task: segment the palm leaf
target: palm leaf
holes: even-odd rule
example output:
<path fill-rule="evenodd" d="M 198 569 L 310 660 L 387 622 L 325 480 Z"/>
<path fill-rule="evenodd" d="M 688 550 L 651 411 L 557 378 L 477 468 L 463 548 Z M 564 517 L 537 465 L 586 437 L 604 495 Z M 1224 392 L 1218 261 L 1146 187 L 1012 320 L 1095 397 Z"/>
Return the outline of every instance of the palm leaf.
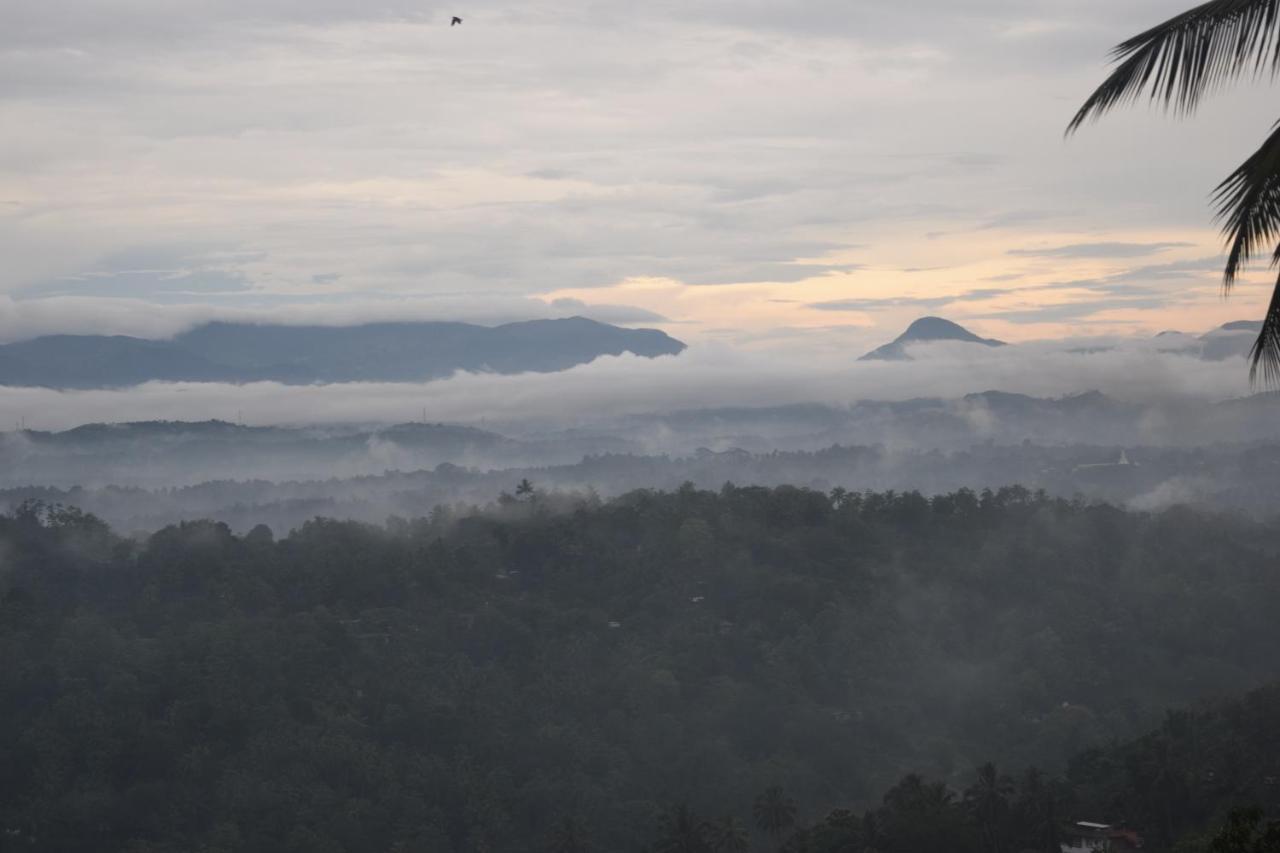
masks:
<path fill-rule="evenodd" d="M 1136 100 L 1149 88 L 1151 97 L 1186 112 L 1193 109 L 1207 90 L 1248 70 L 1259 72 L 1269 66 L 1274 74 L 1280 67 L 1280 41 L 1277 37 L 1277 25 L 1280 21 L 1280 0 L 1210 0 L 1120 44 L 1113 52 L 1113 59 L 1120 63 L 1108 79 L 1088 98 L 1067 127 L 1070 134 L 1088 120 L 1123 102 Z"/>
<path fill-rule="evenodd" d="M 1272 250 L 1272 266 L 1280 265 L 1280 123 L 1278 123 L 1260 148 L 1227 178 L 1215 191 L 1218 218 L 1224 222 L 1224 233 L 1229 247 L 1223 282 L 1226 292 L 1231 289 L 1242 266 L 1264 248 Z M 1267 387 L 1280 387 L 1280 280 L 1278 280 L 1259 335 L 1250 353 L 1251 381 L 1256 384 L 1260 376 Z"/>
<path fill-rule="evenodd" d="M 1239 270 L 1262 248 L 1272 249 L 1280 239 L 1280 123 L 1278 123 L 1260 148 L 1216 188 L 1214 196 L 1218 217 L 1224 224 L 1223 230 L 1228 246 L 1228 255 L 1224 275 L 1224 289 L 1229 291 L 1234 284 Z M 1274 249 L 1273 262 L 1280 262 L 1280 249 Z"/>
<path fill-rule="evenodd" d="M 1280 280 L 1277 280 L 1267 312 L 1264 318 L 1262 328 L 1249 354 L 1251 364 L 1250 381 L 1256 384 L 1260 373 L 1265 386 L 1272 388 L 1280 387 Z"/>

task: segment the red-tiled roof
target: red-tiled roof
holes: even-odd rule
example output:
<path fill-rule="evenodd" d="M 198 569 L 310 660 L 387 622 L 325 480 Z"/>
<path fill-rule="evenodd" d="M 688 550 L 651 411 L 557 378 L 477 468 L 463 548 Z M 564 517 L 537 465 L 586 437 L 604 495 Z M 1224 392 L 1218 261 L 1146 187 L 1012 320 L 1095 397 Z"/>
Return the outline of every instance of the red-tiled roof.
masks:
<path fill-rule="evenodd" d="M 1114 829 L 1108 832 L 1108 838 L 1114 840 L 1121 841 L 1133 849 L 1141 849 L 1143 846 L 1143 839 L 1136 831 L 1127 829 Z"/>

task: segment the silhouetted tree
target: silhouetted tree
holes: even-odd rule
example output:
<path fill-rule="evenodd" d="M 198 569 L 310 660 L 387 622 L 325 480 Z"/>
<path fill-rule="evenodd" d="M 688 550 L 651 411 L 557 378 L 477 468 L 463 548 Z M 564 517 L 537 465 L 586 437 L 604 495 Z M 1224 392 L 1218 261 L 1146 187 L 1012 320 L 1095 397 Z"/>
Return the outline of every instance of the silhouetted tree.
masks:
<path fill-rule="evenodd" d="M 938 850 L 961 851 L 972 847 L 968 840 L 972 833 L 954 802 L 954 795 L 942 782 L 928 782 L 917 774 L 909 774 L 885 794 L 883 804 L 876 817 L 875 847 L 900 853 L 933 853 Z"/>
<path fill-rule="evenodd" d="M 848 809 L 837 809 L 828 814 L 826 818 L 811 829 L 806 838 L 811 853 L 865 853 L 873 848 L 869 847 L 869 840 L 871 833 L 867 831 L 868 825 L 874 821 L 870 815 L 863 819 Z"/>
<path fill-rule="evenodd" d="M 709 853 L 708 826 L 698 818 L 686 804 L 676 804 L 660 817 L 659 838 L 655 846 L 656 853 Z"/>
<path fill-rule="evenodd" d="M 1221 830 L 1211 841 L 1208 848 L 1209 853 L 1280 853 L 1280 821 L 1264 822 L 1262 810 L 1255 808 L 1233 810 Z"/>
<path fill-rule="evenodd" d="M 711 849 L 716 853 L 747 853 L 750 848 L 750 836 L 748 831 L 734 816 L 725 816 L 709 824 L 707 836 L 709 840 Z"/>
<path fill-rule="evenodd" d="M 784 831 L 794 825 L 797 809 L 795 801 L 786 795 L 780 786 L 771 786 L 754 801 L 752 813 L 758 827 L 770 835 L 775 843 L 779 843 Z"/>
<path fill-rule="evenodd" d="M 585 829 L 579 821 L 571 817 L 566 817 L 556 826 L 547 849 L 548 853 L 586 853 L 590 849 L 586 836 Z"/>
<path fill-rule="evenodd" d="M 1057 825 L 1058 820 L 1054 789 L 1039 770 L 1030 767 L 1024 774 L 1020 782 L 1018 793 L 1012 807 L 1012 818 L 1014 826 L 1014 839 L 1019 849 L 1039 851 L 1043 853 L 1055 853 L 1060 849 Z"/>
<path fill-rule="evenodd" d="M 984 850 L 990 853 L 1002 853 L 1009 808 L 1009 798 L 1015 789 L 1011 779 L 999 774 L 994 764 L 986 763 L 979 768 L 975 782 L 964 794 L 964 804 L 979 828 Z"/>

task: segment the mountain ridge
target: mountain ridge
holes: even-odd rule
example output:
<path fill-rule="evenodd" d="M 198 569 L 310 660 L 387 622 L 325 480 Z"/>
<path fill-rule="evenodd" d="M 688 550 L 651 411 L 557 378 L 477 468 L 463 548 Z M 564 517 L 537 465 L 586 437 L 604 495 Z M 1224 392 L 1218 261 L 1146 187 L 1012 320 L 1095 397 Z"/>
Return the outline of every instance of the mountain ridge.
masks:
<path fill-rule="evenodd" d="M 336 326 L 303 326 L 223 322 L 206 323 L 166 340 L 122 336 L 48 335 L 0 346 L 0 385 L 73 389 L 128 387 L 150 381 L 243 382 L 273 381 L 291 384 L 373 381 L 405 382 L 443 378 L 459 371 L 500 373 L 559 372 L 603 356 L 629 353 L 648 358 L 680 354 L 687 346 L 656 329 L 627 329 L 580 317 L 533 320 L 488 327 L 459 322 L 415 321 Z"/>

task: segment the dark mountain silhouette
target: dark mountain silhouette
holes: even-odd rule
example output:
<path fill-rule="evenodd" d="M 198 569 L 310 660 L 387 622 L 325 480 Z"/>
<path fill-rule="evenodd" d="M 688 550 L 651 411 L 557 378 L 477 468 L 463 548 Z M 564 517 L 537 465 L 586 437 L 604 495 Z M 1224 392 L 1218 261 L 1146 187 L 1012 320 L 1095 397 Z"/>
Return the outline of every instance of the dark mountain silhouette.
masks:
<path fill-rule="evenodd" d="M 183 380 L 214 381 L 234 379 L 234 373 L 227 368 L 210 362 L 201 356 L 184 350 L 171 342 L 149 340 L 124 336 L 51 335 L 0 347 L 0 384 L 6 385 L 81 388 L 133 385 L 152 380 Z"/>
<path fill-rule="evenodd" d="M 913 322 L 902 335 L 893 341 L 866 354 L 859 360 L 911 360 L 906 347 L 914 343 L 945 341 L 956 341 L 980 344 L 988 346 L 1005 346 L 1004 342 L 992 339 L 981 338 L 956 323 L 937 317 L 923 317 Z"/>
<path fill-rule="evenodd" d="M 529 321 L 490 327 L 450 322 L 383 323 L 342 327 L 260 325 L 217 322 L 203 325 L 165 342 L 126 337 L 56 335 L 0 346 L 0 385 L 87 389 L 129 386 L 152 380 L 245 382 L 271 380 L 294 384 L 355 381 L 420 381 L 448 376 L 457 371 L 509 373 L 561 371 L 606 355 L 631 353 L 644 357 L 679 354 L 686 345 L 653 329 L 626 329 L 579 317 L 563 319 Z"/>
<path fill-rule="evenodd" d="M 384 440 L 405 448 L 436 450 L 444 457 L 457 457 L 470 452 L 490 451 L 515 444 L 513 440 L 494 432 L 467 426 L 441 423 L 406 423 L 370 429 L 349 429 L 312 427 L 304 429 L 272 426 L 247 426 L 216 420 L 202 422 L 156 421 L 87 424 L 59 432 L 23 431 L 28 449 L 90 454 L 145 454 L 157 459 L 162 453 L 173 451 L 179 456 L 193 457 L 209 454 L 226 459 L 233 455 L 278 454 L 282 453 L 327 455 L 329 462 L 344 453 L 367 450 L 372 442 Z"/>
<path fill-rule="evenodd" d="M 1262 321 L 1246 320 L 1241 321 L 1234 321 L 1223 324 L 1219 329 L 1222 331 L 1233 332 L 1248 332 L 1256 335 L 1261 329 L 1263 324 Z"/>
<path fill-rule="evenodd" d="M 1251 349 L 1262 327 L 1262 321 L 1230 321 L 1198 338 L 1201 344 L 1201 358 L 1211 361 L 1220 361 L 1235 357 L 1246 357 Z"/>

